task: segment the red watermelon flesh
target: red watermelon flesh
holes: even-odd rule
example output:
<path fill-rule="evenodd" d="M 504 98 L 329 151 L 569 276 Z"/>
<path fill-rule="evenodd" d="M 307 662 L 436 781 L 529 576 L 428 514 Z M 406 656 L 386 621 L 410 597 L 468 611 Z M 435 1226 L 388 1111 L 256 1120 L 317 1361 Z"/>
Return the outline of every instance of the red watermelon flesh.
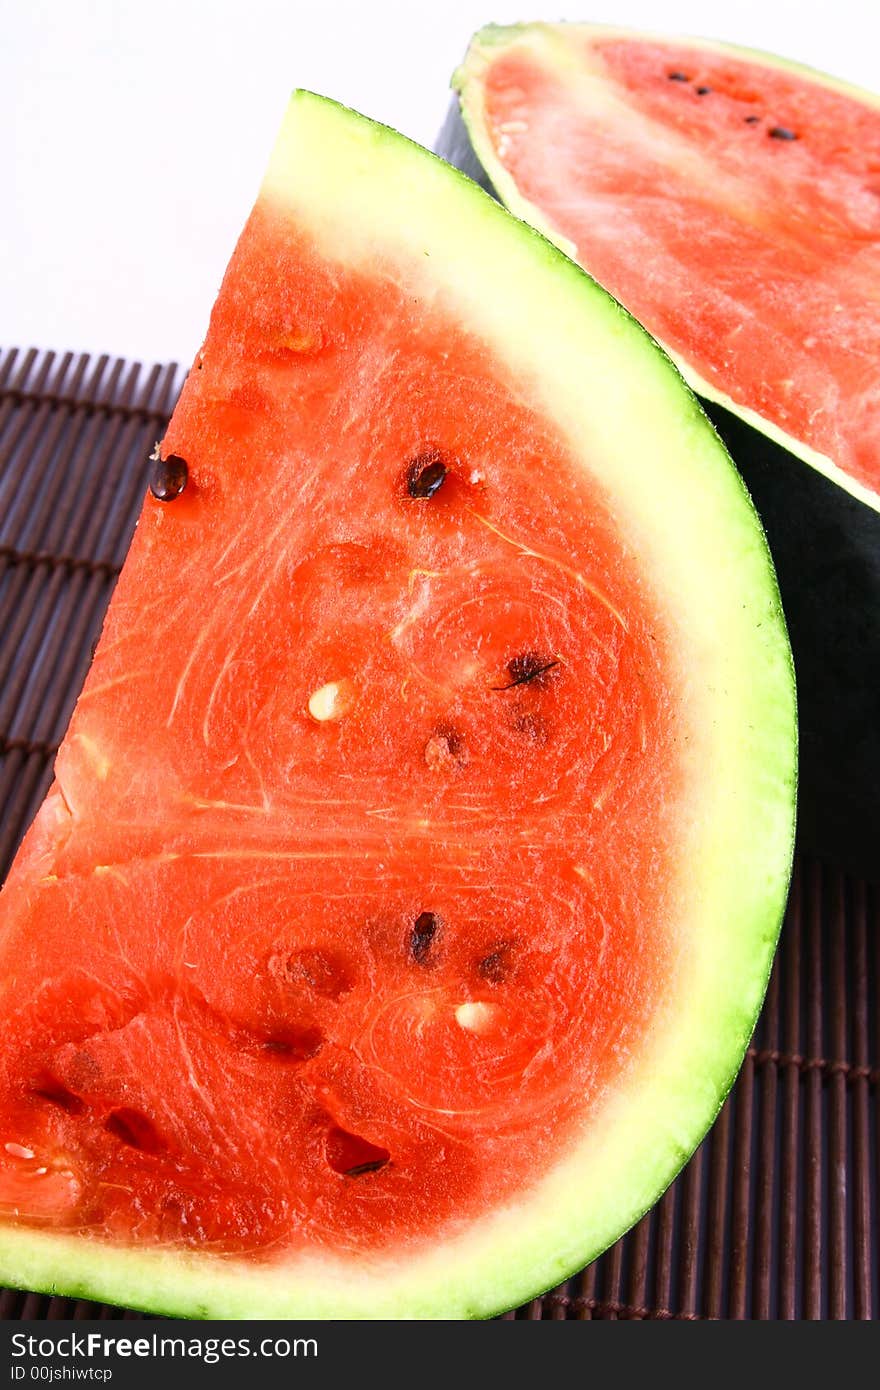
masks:
<path fill-rule="evenodd" d="M 739 412 L 876 508 L 880 503 L 880 417 L 877 364 L 880 357 L 880 109 L 878 99 L 769 56 L 698 41 L 652 38 L 589 26 L 534 24 L 481 31 L 455 80 L 477 154 L 506 202 L 561 243 L 665 344 L 697 390 Z"/>
<path fill-rule="evenodd" d="M 722 447 L 656 346 L 586 276 L 460 176 L 394 134 L 318 98 L 298 93 L 157 460 L 157 489 L 171 500 L 148 497 L 47 797 L 1 895 L 0 1270 L 7 1279 L 201 1316 L 457 1314 L 492 1311 L 581 1261 L 656 1197 L 715 1114 L 749 1035 L 769 967 L 791 854 L 794 743 L 790 660 L 763 538 Z M 653 481 L 658 462 L 678 501 L 667 511 Z"/>
<path fill-rule="evenodd" d="M 595 485 L 450 316 L 383 282 L 338 274 L 270 208 L 258 207 L 241 239 L 162 451 L 191 461 L 190 484 L 172 505 L 150 497 L 57 767 L 57 785 L 6 891 L 5 978 L 3 1129 L 34 1158 L 7 1157 L 6 1183 L 46 1165 L 30 1186 L 28 1219 L 235 1250 L 334 1242 L 361 1248 L 436 1226 L 514 1191 L 566 1141 L 570 1119 L 616 1078 L 622 1038 L 637 1047 L 669 963 L 661 910 L 666 881 L 662 806 L 674 797 L 674 667 L 657 614 Z M 436 450 L 451 475 L 432 500 L 413 500 L 404 484 L 408 463 Z M 312 691 L 350 681 L 350 710 L 321 722 L 308 713 Z M 656 922 L 653 952 L 638 951 L 635 925 Z M 568 517 L 573 504 L 589 520 L 572 539 Z M 346 1172 L 382 1159 L 382 1167 L 347 1179 Z"/>

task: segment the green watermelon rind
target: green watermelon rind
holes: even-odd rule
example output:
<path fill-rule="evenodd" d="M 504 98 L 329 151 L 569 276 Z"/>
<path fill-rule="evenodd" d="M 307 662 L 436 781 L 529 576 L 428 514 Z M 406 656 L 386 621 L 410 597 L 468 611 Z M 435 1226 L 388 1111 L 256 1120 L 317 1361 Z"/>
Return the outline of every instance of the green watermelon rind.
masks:
<path fill-rule="evenodd" d="M 625 1076 L 572 1149 L 519 1199 L 431 1242 L 414 1242 L 392 1251 L 253 1261 L 164 1247 L 111 1244 L 94 1237 L 18 1228 L 0 1230 L 0 1278 L 14 1285 L 195 1318 L 464 1318 L 489 1316 L 555 1285 L 606 1248 L 650 1208 L 706 1134 L 737 1074 L 764 995 L 786 901 L 793 851 L 796 786 L 796 703 L 791 655 L 769 550 L 745 488 L 696 399 L 661 349 L 609 295 L 540 234 L 511 216 L 470 180 L 400 135 L 323 98 L 301 91 L 293 96 L 262 193 L 291 206 L 334 255 L 374 264 L 378 248 L 406 259 L 407 275 L 424 272 L 426 292 L 442 294 L 505 367 L 516 374 L 595 472 L 623 531 L 680 619 L 681 660 L 687 665 L 695 796 L 680 810 L 681 862 L 676 921 L 685 944 L 671 997 Z"/>
<path fill-rule="evenodd" d="M 451 78 L 451 87 L 457 94 L 461 115 L 475 155 L 502 201 L 517 216 L 532 225 L 573 259 L 577 259 L 576 247 L 545 218 L 539 208 L 522 195 L 516 182 L 498 158 L 487 129 L 480 99 L 481 77 L 487 51 L 549 39 L 574 31 L 591 36 L 686 44 L 698 49 L 739 58 L 796 74 L 823 87 L 880 109 L 880 96 L 811 67 L 765 51 L 709 39 L 629 30 L 615 26 L 568 22 L 537 22 L 508 25 L 487 25 L 474 35 L 465 57 Z M 822 454 L 706 380 L 684 357 L 662 342 L 663 347 L 693 390 L 700 396 L 722 406 L 874 510 L 880 511 L 880 495 L 846 472 L 830 456 Z"/>

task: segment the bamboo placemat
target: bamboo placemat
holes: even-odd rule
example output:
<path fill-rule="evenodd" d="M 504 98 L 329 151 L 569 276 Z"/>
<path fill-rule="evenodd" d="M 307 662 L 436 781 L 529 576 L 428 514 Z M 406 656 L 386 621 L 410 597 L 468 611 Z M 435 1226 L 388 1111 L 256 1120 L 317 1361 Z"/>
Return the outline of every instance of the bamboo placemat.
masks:
<path fill-rule="evenodd" d="M 737 1083 L 708 1138 L 656 1208 L 596 1263 L 557 1289 L 506 1317 L 529 1319 L 873 1318 L 880 1315 L 878 1239 L 878 1000 L 880 993 L 877 890 L 815 860 L 798 857 L 782 940 L 764 1010 Z M 150 450 L 163 431 L 183 378 L 175 364 L 148 368 L 122 360 L 9 349 L 0 360 L 0 878 L 50 782 L 52 762 L 80 686 L 141 505 Z M 141 1317 L 123 1309 L 8 1290 L 0 1293 L 0 1318 Z"/>

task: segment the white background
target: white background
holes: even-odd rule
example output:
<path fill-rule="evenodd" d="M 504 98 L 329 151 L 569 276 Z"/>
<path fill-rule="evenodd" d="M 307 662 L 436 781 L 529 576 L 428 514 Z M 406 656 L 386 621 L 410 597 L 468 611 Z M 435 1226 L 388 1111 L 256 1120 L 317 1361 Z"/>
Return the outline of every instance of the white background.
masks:
<path fill-rule="evenodd" d="M 0 0 L 0 342 L 110 352 L 148 360 L 190 360 L 200 340 L 227 259 L 254 197 L 290 88 L 300 85 L 333 96 L 431 145 L 447 107 L 449 78 L 475 28 L 491 20 L 586 18 L 681 33 L 727 38 L 797 58 L 869 87 L 880 88 L 880 0 L 611 0 L 568 0 L 434 0 L 429 4 L 382 0 L 114 0 Z"/>

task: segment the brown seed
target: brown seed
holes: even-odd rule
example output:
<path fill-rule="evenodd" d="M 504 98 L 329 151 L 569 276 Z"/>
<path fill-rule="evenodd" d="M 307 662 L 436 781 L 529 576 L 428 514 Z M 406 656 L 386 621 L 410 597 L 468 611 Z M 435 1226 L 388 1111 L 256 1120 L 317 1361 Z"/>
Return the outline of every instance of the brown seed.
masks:
<path fill-rule="evenodd" d="M 697 95 L 702 96 L 711 93 L 712 89 L 707 86 L 700 86 L 695 89 Z"/>
<path fill-rule="evenodd" d="M 439 450 L 433 449 L 424 452 L 411 460 L 407 466 L 406 481 L 408 494 L 411 498 L 424 500 L 433 497 L 442 485 L 447 475 L 447 466 Z"/>
<path fill-rule="evenodd" d="M 789 129 L 781 126 L 774 126 L 768 130 L 768 136 L 783 141 L 793 141 L 798 139 L 797 134 Z"/>
<path fill-rule="evenodd" d="M 491 984 L 500 984 L 509 977 L 511 945 L 509 942 L 502 942 L 496 946 L 484 957 L 477 963 L 477 973 L 482 979 Z"/>
<path fill-rule="evenodd" d="M 744 118 L 744 122 L 751 125 L 756 124 L 760 122 L 760 117 L 756 115 L 749 115 Z"/>
<path fill-rule="evenodd" d="M 523 685 L 540 678 L 547 672 L 560 664 L 557 658 L 548 659 L 535 652 L 531 651 L 514 656 L 507 664 L 507 669 L 511 679 L 507 684 L 492 688 L 496 690 L 507 690 L 517 686 Z"/>
<path fill-rule="evenodd" d="M 153 467 L 150 480 L 150 491 L 157 500 L 164 502 L 171 502 L 184 491 L 188 481 L 188 466 L 185 460 L 174 454 L 165 459 L 153 457 Z"/>
<path fill-rule="evenodd" d="M 411 929 L 409 939 L 409 952 L 413 960 L 418 964 L 425 964 L 441 925 L 439 917 L 431 912 L 422 912 L 416 919 Z"/>
<path fill-rule="evenodd" d="M 668 73 L 668 79 L 673 81 L 682 82 L 686 82 L 690 80 L 688 76 L 684 73 L 679 71 L 675 71 Z"/>

